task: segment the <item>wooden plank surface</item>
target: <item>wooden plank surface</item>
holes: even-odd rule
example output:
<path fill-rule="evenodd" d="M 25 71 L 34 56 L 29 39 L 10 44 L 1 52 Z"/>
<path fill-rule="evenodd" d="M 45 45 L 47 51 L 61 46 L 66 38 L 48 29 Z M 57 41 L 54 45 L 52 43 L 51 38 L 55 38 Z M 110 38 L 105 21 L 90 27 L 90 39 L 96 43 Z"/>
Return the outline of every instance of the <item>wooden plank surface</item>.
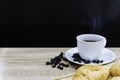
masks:
<path fill-rule="evenodd" d="M 65 70 L 60 70 L 56 68 L 53 68 L 50 66 L 45 65 L 46 61 L 48 61 L 52 58 L 60 54 L 60 52 L 64 52 L 68 50 L 69 49 L 71 48 L 0 48 L 0 72 L 1 70 L 0 75 L 1 79 L 0 80 L 2 80 L 2 78 L 4 78 L 3 80 L 51 80 L 56 77 L 70 74 L 74 73 L 76 69 L 74 68 L 77 66 L 71 65 L 69 66 L 71 67 L 65 68 L 63 69 Z M 120 48 L 107 48 L 113 51 L 116 55 L 117 57 L 115 61 L 120 60 Z"/>

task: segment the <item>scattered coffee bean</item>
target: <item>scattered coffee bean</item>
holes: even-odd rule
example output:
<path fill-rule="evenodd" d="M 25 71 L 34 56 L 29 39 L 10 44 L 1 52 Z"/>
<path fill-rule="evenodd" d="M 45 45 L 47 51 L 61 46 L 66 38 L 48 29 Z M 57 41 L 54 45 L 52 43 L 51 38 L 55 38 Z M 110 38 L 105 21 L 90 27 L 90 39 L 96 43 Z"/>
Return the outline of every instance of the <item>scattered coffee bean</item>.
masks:
<path fill-rule="evenodd" d="M 63 58 L 63 53 L 62 51 L 59 55 L 60 58 Z"/>
<path fill-rule="evenodd" d="M 56 66 L 57 65 L 52 65 L 52 68 L 55 68 Z"/>
<path fill-rule="evenodd" d="M 64 63 L 65 60 L 65 62 L 68 61 L 64 56 L 64 53 L 62 51 L 58 56 L 54 56 L 56 57 L 50 59 L 50 63 L 48 60 L 46 63 L 46 65 L 52 65 L 52 68 L 55 68 L 57 66 L 58 69 L 63 70 L 63 67 L 69 67 L 69 65 Z"/>
<path fill-rule="evenodd" d="M 56 56 L 54 59 L 54 60 L 58 61 L 62 61 L 61 60 L 60 56 Z"/>
<path fill-rule="evenodd" d="M 86 60 L 82 59 L 79 54 L 80 53 L 75 53 L 74 55 L 73 53 L 72 59 L 73 57 L 73 61 L 77 61 L 77 62 L 81 63 L 82 60 L 85 64 Z"/>
<path fill-rule="evenodd" d="M 58 63 L 57 62 L 53 65 L 57 65 Z"/>
<path fill-rule="evenodd" d="M 63 61 L 67 62 L 68 61 L 64 56 Z"/>
<path fill-rule="evenodd" d="M 64 66 L 66 64 L 63 63 L 59 63 L 60 66 Z"/>
<path fill-rule="evenodd" d="M 63 67 L 67 64 L 63 63 L 63 65 L 62 63 Z"/>
<path fill-rule="evenodd" d="M 103 63 L 103 60 L 94 60 L 91 62 L 99 64 L 97 63 Z"/>
<path fill-rule="evenodd" d="M 84 61 L 86 64 L 91 63 L 89 62 L 91 61 L 88 60 Z"/>
<path fill-rule="evenodd" d="M 58 68 L 61 70 L 63 70 L 63 67 Z"/>
<path fill-rule="evenodd" d="M 58 70 L 60 67 L 61 66 L 57 66 Z"/>
<path fill-rule="evenodd" d="M 55 61 L 52 57 L 50 63 L 53 64 L 55 63 Z"/>
<path fill-rule="evenodd" d="M 103 60 L 101 60 L 100 63 L 103 63 Z"/>
<path fill-rule="evenodd" d="M 73 61 L 77 61 L 74 57 L 73 60 Z"/>
<path fill-rule="evenodd" d="M 69 67 L 69 65 L 67 64 L 63 65 L 66 67 Z"/>
<path fill-rule="evenodd" d="M 81 60 L 76 60 L 80 63 L 81 63 Z"/>
<path fill-rule="evenodd" d="M 94 63 L 96 63 L 96 60 L 91 61 Z"/>
<path fill-rule="evenodd" d="M 63 70 L 64 67 L 69 67 L 69 65 L 64 63 L 64 62 L 68 62 L 72 65 L 77 65 L 75 63 L 68 61 L 65 57 L 63 52 L 61 52 L 58 56 L 54 56 L 56 57 L 50 59 L 50 61 L 48 61 L 47 60 L 46 65 L 52 65 L 52 68 L 55 68 L 57 66 L 58 69 Z M 98 63 L 103 63 L 103 60 L 99 60 L 97 59 L 92 61 L 88 60 L 86 60 L 80 57 L 79 53 L 76 53 L 72 55 L 73 61 L 80 62 L 78 63 L 85 62 L 83 63 L 88 64 L 92 62 L 93 63 L 100 64 Z M 76 67 L 76 69 L 77 69 L 77 68 Z"/>
<path fill-rule="evenodd" d="M 46 65 L 50 65 L 50 62 L 48 61 L 47 60 Z"/>
<path fill-rule="evenodd" d="M 80 63 L 83 62 L 86 64 L 88 64 L 92 62 L 95 63 L 100 64 L 98 63 L 103 63 L 103 60 L 97 60 L 97 59 L 92 61 L 88 60 L 86 60 L 82 58 L 81 57 L 79 54 L 80 53 L 75 53 L 72 55 L 73 61 L 76 61 Z"/>
<path fill-rule="evenodd" d="M 96 63 L 100 63 L 100 60 L 97 60 Z"/>

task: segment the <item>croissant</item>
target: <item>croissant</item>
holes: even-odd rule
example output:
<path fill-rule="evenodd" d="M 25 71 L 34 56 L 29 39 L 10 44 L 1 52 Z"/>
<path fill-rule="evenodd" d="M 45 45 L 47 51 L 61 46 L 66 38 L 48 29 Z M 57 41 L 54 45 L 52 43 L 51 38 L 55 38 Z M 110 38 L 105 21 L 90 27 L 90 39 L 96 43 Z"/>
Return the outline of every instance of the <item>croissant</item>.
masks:
<path fill-rule="evenodd" d="M 74 74 L 72 80 L 108 80 L 108 79 L 110 72 L 109 68 L 105 67 L 101 65 L 87 65 L 83 66 L 77 69 L 76 73 Z"/>
<path fill-rule="evenodd" d="M 115 77 L 118 76 L 120 77 L 120 63 L 117 63 L 113 65 L 110 70 L 111 76 Z M 120 79 L 119 78 L 119 80 L 120 80 Z"/>

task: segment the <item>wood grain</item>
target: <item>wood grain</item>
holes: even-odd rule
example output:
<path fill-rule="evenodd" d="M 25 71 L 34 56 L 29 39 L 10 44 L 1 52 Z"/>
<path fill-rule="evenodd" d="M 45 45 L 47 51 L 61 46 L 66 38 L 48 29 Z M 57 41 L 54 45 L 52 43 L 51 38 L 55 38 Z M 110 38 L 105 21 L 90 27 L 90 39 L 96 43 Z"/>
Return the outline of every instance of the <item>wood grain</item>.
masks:
<path fill-rule="evenodd" d="M 4 77 L 5 79 L 3 80 L 51 80 L 57 77 L 67 75 L 74 73 L 76 69 L 75 70 L 76 66 L 72 65 L 71 64 L 69 68 L 64 68 L 64 70 L 60 70 L 56 68 L 53 68 L 50 66 L 45 65 L 46 61 L 48 61 L 52 58 L 60 54 L 60 52 L 64 52 L 68 50 L 70 48 L 0 48 L 0 66 L 2 66 L 0 71 L 1 71 L 0 75 Z M 115 61 L 116 61 L 120 60 L 120 48 L 108 48 L 111 50 L 115 53 L 117 57 Z M 2 80 L 1 78 L 0 80 Z"/>

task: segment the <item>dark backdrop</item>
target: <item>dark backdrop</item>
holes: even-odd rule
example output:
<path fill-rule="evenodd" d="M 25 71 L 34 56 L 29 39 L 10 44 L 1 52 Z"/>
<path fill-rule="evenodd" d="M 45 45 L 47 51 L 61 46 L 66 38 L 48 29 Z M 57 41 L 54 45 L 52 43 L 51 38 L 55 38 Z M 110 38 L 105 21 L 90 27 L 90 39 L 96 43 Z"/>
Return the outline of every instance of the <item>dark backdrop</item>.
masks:
<path fill-rule="evenodd" d="M 103 7 L 101 8 L 93 9 L 97 6 L 96 3 L 92 3 L 95 1 L 99 1 L 97 0 L 1 0 L 0 3 L 0 46 L 3 47 L 17 47 L 15 46 L 22 47 L 68 47 L 72 47 L 76 46 L 76 36 L 80 34 L 93 33 L 99 34 L 104 36 L 108 39 L 107 46 L 110 47 L 116 47 L 120 46 L 120 40 L 119 36 L 120 32 L 119 30 L 120 24 L 120 19 L 119 12 L 117 9 L 116 12 L 118 14 L 110 13 L 111 8 L 113 10 L 120 7 L 118 6 L 113 6 L 117 4 L 116 3 L 110 2 L 111 0 L 108 2 L 102 2 L 102 3 L 98 5 Z M 103 25 L 97 25 L 94 32 L 92 32 L 93 30 L 93 26 L 92 22 L 93 22 L 90 17 L 96 15 L 94 16 L 99 16 L 99 14 L 93 11 L 97 11 L 97 9 L 100 14 L 101 17 L 102 15 L 102 19 L 98 20 L 97 22 Z M 88 12 L 88 8 L 92 6 Z M 114 8 L 109 7 L 112 5 Z M 115 12 L 116 11 L 111 11 L 111 12 Z M 119 0 L 115 0 L 113 1 L 117 1 Z M 103 10 L 101 11 L 99 12 L 99 10 Z M 110 16 L 115 15 L 112 17 Z M 94 14 L 96 13 L 97 15 Z"/>

